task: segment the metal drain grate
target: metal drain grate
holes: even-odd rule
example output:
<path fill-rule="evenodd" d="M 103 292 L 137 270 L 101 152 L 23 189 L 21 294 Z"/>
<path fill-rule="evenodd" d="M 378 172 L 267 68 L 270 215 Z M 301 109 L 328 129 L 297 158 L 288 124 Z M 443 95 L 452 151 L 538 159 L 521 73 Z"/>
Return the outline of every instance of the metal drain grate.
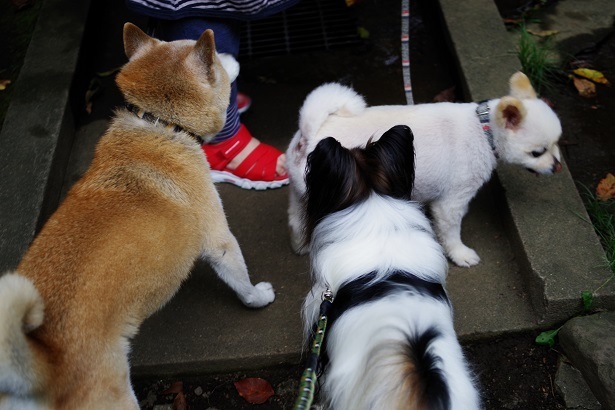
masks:
<path fill-rule="evenodd" d="M 319 50 L 325 50 L 358 44 L 360 40 L 357 32 L 356 21 L 353 10 L 345 5 L 345 0 L 304 0 L 294 6 L 269 18 L 245 23 L 242 29 L 240 47 L 240 57 L 254 57 L 295 54 L 308 51 Z"/>

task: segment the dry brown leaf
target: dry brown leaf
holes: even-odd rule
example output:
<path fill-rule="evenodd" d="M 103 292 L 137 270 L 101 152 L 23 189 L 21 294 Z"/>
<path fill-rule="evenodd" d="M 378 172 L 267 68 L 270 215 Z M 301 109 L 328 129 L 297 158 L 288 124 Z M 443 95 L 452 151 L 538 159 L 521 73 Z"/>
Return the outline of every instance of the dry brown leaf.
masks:
<path fill-rule="evenodd" d="M 240 396 L 250 403 L 253 404 L 264 404 L 269 398 L 275 394 L 274 390 L 269 382 L 260 378 L 244 378 L 244 379 L 234 382 L 234 384 Z"/>
<path fill-rule="evenodd" d="M 85 110 L 89 115 L 92 112 L 93 100 L 99 93 L 101 89 L 101 84 L 99 79 L 95 77 L 91 80 L 87 90 L 85 94 Z"/>
<path fill-rule="evenodd" d="M 34 1 L 32 0 L 11 0 L 11 2 L 13 5 L 17 10 L 21 10 L 34 4 Z"/>
<path fill-rule="evenodd" d="M 185 396 L 183 392 L 179 392 L 174 399 L 172 407 L 173 410 L 186 410 L 187 408 L 187 404 Z"/>
<path fill-rule="evenodd" d="M 575 77 L 573 77 L 573 81 L 575 86 L 579 93 L 579 95 L 585 98 L 592 98 L 596 96 L 596 89 L 595 84 L 588 80 Z"/>
<path fill-rule="evenodd" d="M 0 91 L 3 90 L 5 90 L 7 87 L 11 82 L 10 80 L 2 79 L 0 79 Z"/>
<path fill-rule="evenodd" d="M 455 100 L 455 88 L 454 86 L 444 90 L 439 93 L 433 98 L 433 102 L 454 102 Z"/>
<path fill-rule="evenodd" d="M 607 176 L 600 181 L 596 189 L 596 194 L 599 200 L 606 201 L 615 198 L 615 175 L 608 173 Z"/>
<path fill-rule="evenodd" d="M 530 29 L 527 29 L 527 32 L 535 36 L 542 37 L 548 37 L 559 33 L 559 31 L 557 30 L 548 30 L 534 31 Z"/>
<path fill-rule="evenodd" d="M 162 392 L 163 395 L 183 393 L 183 382 L 181 381 L 175 381 L 177 382 L 173 382 L 169 388 Z"/>
<path fill-rule="evenodd" d="M 552 100 L 543 96 L 541 96 L 540 99 L 547 104 L 550 108 L 554 109 L 555 107 L 555 105 Z"/>
<path fill-rule="evenodd" d="M 522 22 L 523 24 L 523 19 L 513 18 L 503 18 L 503 20 L 504 24 L 515 25 L 520 25 Z"/>

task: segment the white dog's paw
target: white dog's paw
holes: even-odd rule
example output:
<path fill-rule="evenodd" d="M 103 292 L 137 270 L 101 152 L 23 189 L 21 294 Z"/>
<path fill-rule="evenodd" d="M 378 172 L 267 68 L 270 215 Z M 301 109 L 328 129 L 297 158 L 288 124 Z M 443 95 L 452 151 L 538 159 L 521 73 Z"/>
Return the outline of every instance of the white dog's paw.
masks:
<path fill-rule="evenodd" d="M 246 306 L 252 308 L 258 308 L 263 307 L 273 302 L 275 298 L 275 293 L 271 283 L 267 282 L 260 282 L 254 286 L 250 294 L 242 301 Z"/>
<path fill-rule="evenodd" d="M 448 254 L 451 260 L 457 265 L 463 267 L 468 267 L 476 265 L 480 262 L 480 258 L 476 252 L 472 249 L 464 245 L 461 245 L 449 250 Z"/>

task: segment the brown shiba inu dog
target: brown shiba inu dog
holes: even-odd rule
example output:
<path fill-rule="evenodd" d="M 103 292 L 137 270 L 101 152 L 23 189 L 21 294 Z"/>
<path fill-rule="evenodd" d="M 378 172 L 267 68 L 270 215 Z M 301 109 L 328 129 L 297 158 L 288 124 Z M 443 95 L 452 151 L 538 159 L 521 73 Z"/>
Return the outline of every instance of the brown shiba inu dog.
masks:
<path fill-rule="evenodd" d="M 163 42 L 150 37 L 128 22 L 124 28 L 124 47 L 129 60 L 118 75 L 117 82 L 131 108 L 118 111 L 108 130 L 99 143 L 92 164 L 82 179 L 76 184 L 36 238 L 16 270 L 0 277 L 0 409 L 50 409 L 139 408 L 130 384 L 127 355 L 130 342 L 143 320 L 165 304 L 176 292 L 198 257 L 206 258 L 221 277 L 248 307 L 261 307 L 273 302 L 275 295 L 270 283 L 251 284 L 241 251 L 227 224 L 220 199 L 210 177 L 209 168 L 200 146 L 199 136 L 207 141 L 223 127 L 230 91 L 230 81 L 238 72 L 238 65 L 231 57 L 216 54 L 213 34 L 209 29 L 196 41 Z"/>

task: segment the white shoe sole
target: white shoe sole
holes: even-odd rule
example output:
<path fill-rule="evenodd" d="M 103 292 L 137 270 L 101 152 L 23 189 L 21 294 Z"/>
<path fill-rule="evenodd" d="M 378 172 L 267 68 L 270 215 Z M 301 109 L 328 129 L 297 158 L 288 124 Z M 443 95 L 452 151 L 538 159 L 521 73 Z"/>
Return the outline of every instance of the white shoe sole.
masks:
<path fill-rule="evenodd" d="M 257 190 L 276 189 L 289 184 L 289 179 L 287 178 L 283 180 L 273 181 L 253 181 L 245 178 L 241 178 L 227 171 L 221 171 L 211 170 L 212 179 L 214 183 L 231 183 L 243 189 L 253 189 Z"/>

